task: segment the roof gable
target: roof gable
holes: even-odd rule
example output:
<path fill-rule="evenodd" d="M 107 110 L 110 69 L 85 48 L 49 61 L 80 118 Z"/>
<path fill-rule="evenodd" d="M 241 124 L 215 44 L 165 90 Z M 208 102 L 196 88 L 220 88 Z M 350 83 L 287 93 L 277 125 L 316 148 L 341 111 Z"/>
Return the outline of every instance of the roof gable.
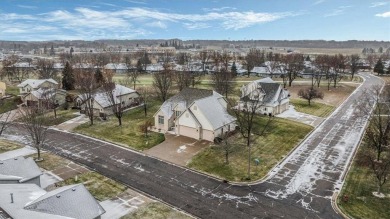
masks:
<path fill-rule="evenodd" d="M 17 158 L 8 159 L 6 160 L 0 161 L 0 179 L 7 180 L 16 179 L 22 182 L 26 181 L 39 176 L 43 174 L 32 158 L 17 157 Z"/>
<path fill-rule="evenodd" d="M 35 200 L 25 206 L 23 209 L 28 210 L 57 215 L 74 218 L 87 219 L 92 219 L 97 217 L 105 213 L 105 211 L 96 200 L 82 184 L 75 185 L 65 186 L 47 193 Z"/>

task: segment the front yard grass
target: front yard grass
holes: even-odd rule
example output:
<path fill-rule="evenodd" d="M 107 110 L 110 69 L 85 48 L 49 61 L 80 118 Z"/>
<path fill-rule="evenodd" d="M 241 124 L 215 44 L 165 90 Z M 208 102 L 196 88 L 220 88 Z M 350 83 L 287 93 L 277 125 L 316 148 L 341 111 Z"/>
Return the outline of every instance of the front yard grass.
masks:
<path fill-rule="evenodd" d="M 15 99 L 19 97 L 14 97 L 12 98 L 11 98 L 0 100 L 0 114 L 4 113 L 17 108 L 17 99 Z"/>
<path fill-rule="evenodd" d="M 326 117 L 332 113 L 334 111 L 335 107 L 330 105 L 325 104 L 312 101 L 311 100 L 311 105 L 308 105 L 308 101 L 307 100 L 299 99 L 290 99 L 290 104 L 294 105 L 296 111 L 312 115 L 320 117 Z"/>
<path fill-rule="evenodd" d="M 18 143 L 3 139 L 0 139 L 0 154 L 5 152 L 14 150 L 22 148 L 23 146 Z"/>
<path fill-rule="evenodd" d="M 77 114 L 73 114 L 79 111 L 75 110 L 70 110 L 72 109 L 67 110 L 57 109 L 56 114 L 57 112 L 57 118 L 54 118 L 54 112 L 52 111 L 48 112 L 47 115 L 49 119 L 48 120 L 45 125 L 50 126 L 58 125 L 64 122 L 74 118 L 78 116 Z"/>
<path fill-rule="evenodd" d="M 52 171 L 58 168 L 68 165 L 71 162 L 59 156 L 48 153 L 44 152 L 46 153 L 41 153 L 41 157 L 43 158 L 43 161 L 37 162 L 36 163 L 39 167 L 49 171 Z M 29 157 L 37 158 L 37 154 L 32 154 L 34 155 L 30 155 Z"/>
<path fill-rule="evenodd" d="M 193 218 L 172 208 L 166 205 L 159 202 L 153 202 L 144 206 L 129 214 L 122 217 L 120 218 L 123 219 L 190 219 Z"/>
<path fill-rule="evenodd" d="M 383 199 L 373 196 L 372 192 L 377 191 L 377 184 L 372 171 L 369 167 L 359 163 L 357 158 L 361 156 L 365 153 L 363 147 L 367 147 L 362 143 L 358 150 L 358 152 L 348 173 L 346 180 L 338 198 L 337 203 L 341 210 L 348 215 L 354 218 L 359 219 L 369 218 L 376 219 L 390 218 L 390 183 L 385 184 L 382 189 L 382 193 L 387 194 L 387 197 Z"/>
<path fill-rule="evenodd" d="M 144 135 L 139 129 L 139 125 L 143 124 L 148 120 L 153 121 L 153 115 L 158 109 L 161 103 L 156 101 L 148 103 L 148 114 L 146 118 L 144 115 L 144 108 L 141 106 L 137 108 L 131 110 L 124 113 L 122 120 L 122 126 L 118 126 L 118 122 L 116 117 L 112 116 L 106 121 L 94 120 L 94 125 L 90 126 L 89 122 L 81 125 L 74 130 L 79 133 L 91 136 L 97 138 L 121 144 L 137 150 L 143 150 L 148 149 L 164 141 L 165 139 L 162 133 L 149 132 L 147 139 Z"/>
<path fill-rule="evenodd" d="M 252 157 L 251 180 L 253 181 L 261 179 L 263 177 L 307 135 L 312 129 L 312 127 L 307 125 L 279 118 L 274 119 L 271 131 L 267 136 L 258 138 L 252 145 Z M 236 144 L 236 148 L 234 152 L 229 155 L 229 164 L 225 164 L 225 158 L 224 151 L 218 146 L 213 145 L 203 150 L 194 157 L 188 165 L 188 167 L 231 181 L 247 181 L 248 149 L 245 144 L 239 133 L 232 137 L 236 137 L 238 139 L 231 139 L 231 143 Z M 253 159 L 260 158 L 260 164 L 256 167 Z M 264 121 L 264 117 L 260 117 L 260 120 Z"/>
<path fill-rule="evenodd" d="M 77 181 L 75 176 L 73 177 L 61 182 L 57 183 L 57 185 L 62 186 L 83 183 L 84 185 L 93 196 L 100 201 L 103 201 L 117 196 L 126 190 L 126 186 L 119 183 L 95 172 L 88 172 L 81 174 L 77 175 Z"/>

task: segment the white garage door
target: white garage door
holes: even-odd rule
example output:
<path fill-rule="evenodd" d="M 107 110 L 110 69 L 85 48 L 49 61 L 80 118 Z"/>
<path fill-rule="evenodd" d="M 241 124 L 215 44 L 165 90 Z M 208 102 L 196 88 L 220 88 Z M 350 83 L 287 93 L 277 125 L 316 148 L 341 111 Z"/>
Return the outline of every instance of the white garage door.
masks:
<path fill-rule="evenodd" d="M 180 126 L 179 133 L 179 135 L 181 135 L 196 139 L 199 139 L 199 132 L 194 128 L 189 127 L 185 126 Z"/>

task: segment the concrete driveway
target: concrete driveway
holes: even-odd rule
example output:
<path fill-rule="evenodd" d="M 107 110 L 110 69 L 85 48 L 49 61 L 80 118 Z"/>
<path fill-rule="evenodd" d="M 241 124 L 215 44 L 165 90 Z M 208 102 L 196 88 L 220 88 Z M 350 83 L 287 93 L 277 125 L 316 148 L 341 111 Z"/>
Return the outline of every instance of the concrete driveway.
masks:
<path fill-rule="evenodd" d="M 210 142 L 203 140 L 196 140 L 188 137 L 182 136 L 178 136 L 170 134 L 165 134 L 165 141 L 158 145 L 143 152 L 149 155 L 168 161 L 175 164 L 184 166 L 191 160 L 193 156 L 205 147 L 209 146 Z"/>
<path fill-rule="evenodd" d="M 298 112 L 295 110 L 293 105 L 290 105 L 288 110 L 280 114 L 276 115 L 276 117 L 284 118 L 287 119 L 303 123 L 311 126 L 316 127 L 325 119 L 320 117 L 319 117 L 303 113 L 299 112 Z"/>

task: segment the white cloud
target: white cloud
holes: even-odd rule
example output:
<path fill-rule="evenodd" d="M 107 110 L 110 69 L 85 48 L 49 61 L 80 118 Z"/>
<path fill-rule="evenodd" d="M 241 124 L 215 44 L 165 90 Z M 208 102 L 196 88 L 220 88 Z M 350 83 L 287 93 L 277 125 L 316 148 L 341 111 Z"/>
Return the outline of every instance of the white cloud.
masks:
<path fill-rule="evenodd" d="M 324 15 L 324 17 L 329 17 L 336 16 L 344 14 L 346 9 L 353 7 L 351 6 L 339 6 L 338 8 L 334 9 L 330 12 Z"/>
<path fill-rule="evenodd" d="M 377 7 L 383 6 L 389 4 L 389 2 L 375 2 L 371 3 L 370 7 L 372 8 Z"/>
<path fill-rule="evenodd" d="M 205 29 L 211 27 L 209 24 L 205 23 L 183 23 L 184 27 L 188 29 L 188 30 L 192 30 Z"/>
<path fill-rule="evenodd" d="M 164 22 L 158 21 L 154 21 L 156 22 L 147 23 L 146 25 L 150 27 L 155 27 L 163 29 L 166 29 L 167 27 L 167 26 Z"/>
<path fill-rule="evenodd" d="M 127 2 L 137 4 L 146 4 L 146 2 L 141 0 L 142 1 L 130 0 L 124 0 Z"/>
<path fill-rule="evenodd" d="M 45 39 L 51 36 L 61 36 L 65 35 L 76 36 L 83 36 L 82 38 L 92 39 L 111 38 L 128 38 L 153 34 L 151 31 L 154 28 L 167 29 L 170 23 L 175 23 L 175 26 L 181 26 L 189 30 L 210 28 L 210 27 L 236 30 L 289 17 L 300 15 L 300 13 L 286 12 L 278 13 L 274 13 L 247 11 L 224 11 L 234 9 L 225 7 L 217 9 L 212 12 L 190 14 L 166 12 L 154 9 L 137 7 L 127 8 L 120 10 L 101 10 L 82 7 L 78 7 L 72 10 L 57 10 L 39 14 L 31 15 L 11 13 L 5 14 L 0 13 L 0 20 L 2 27 L 4 33 L 31 33 L 31 36 L 25 37 L 40 36 L 45 36 L 44 32 L 48 34 Z M 0 32 L 0 38 L 4 36 Z"/>
<path fill-rule="evenodd" d="M 236 10 L 236 8 L 234 7 L 221 7 L 219 8 L 203 8 L 202 10 L 206 12 L 216 12 L 228 10 Z"/>
<path fill-rule="evenodd" d="M 378 17 L 389 18 L 390 16 L 390 11 L 382 13 L 379 14 L 374 15 Z"/>
<path fill-rule="evenodd" d="M 33 10 L 39 8 L 37 6 L 23 5 L 17 5 L 18 7 L 28 9 L 32 9 Z"/>
<path fill-rule="evenodd" d="M 317 1 L 313 3 L 313 5 L 317 5 L 325 2 L 325 0 L 317 0 Z"/>

